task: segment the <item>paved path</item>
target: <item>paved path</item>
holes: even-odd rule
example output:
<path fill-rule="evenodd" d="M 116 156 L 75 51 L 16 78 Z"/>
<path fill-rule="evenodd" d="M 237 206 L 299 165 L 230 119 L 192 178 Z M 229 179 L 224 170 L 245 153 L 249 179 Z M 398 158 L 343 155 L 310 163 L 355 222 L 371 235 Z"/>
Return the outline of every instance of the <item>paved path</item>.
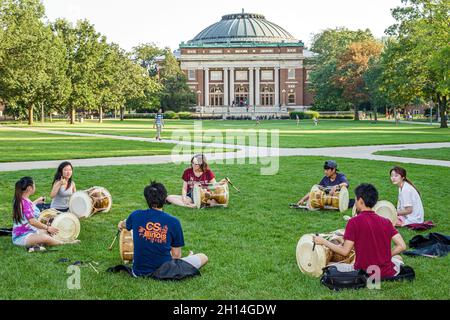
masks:
<path fill-rule="evenodd" d="M 95 134 L 69 132 L 24 128 L 0 127 L 0 132 L 2 128 L 10 130 L 32 131 L 51 134 L 75 136 L 84 136 L 122 140 L 128 140 L 149 142 L 156 143 L 169 143 L 188 146 L 202 146 L 222 148 L 237 149 L 237 152 L 226 152 L 210 153 L 206 154 L 207 158 L 212 162 L 216 160 L 231 159 L 254 158 L 272 156 L 321 156 L 333 158 L 337 157 L 383 161 L 402 163 L 409 163 L 450 167 L 450 161 L 396 157 L 372 154 L 378 151 L 385 151 L 438 148 L 450 148 L 450 142 L 438 143 L 428 143 L 397 145 L 385 145 L 346 147 L 310 148 L 270 148 L 207 143 L 186 141 L 166 140 L 158 142 L 150 138 Z M 176 163 L 188 163 L 192 155 L 188 148 L 188 153 L 183 155 L 140 156 L 120 157 L 85 159 L 78 159 L 68 160 L 78 167 L 85 167 L 142 164 L 152 165 L 153 164 Z M 54 168 L 58 166 L 61 161 L 58 160 L 54 161 L 44 161 L 0 163 L 0 171 L 11 171 Z"/>

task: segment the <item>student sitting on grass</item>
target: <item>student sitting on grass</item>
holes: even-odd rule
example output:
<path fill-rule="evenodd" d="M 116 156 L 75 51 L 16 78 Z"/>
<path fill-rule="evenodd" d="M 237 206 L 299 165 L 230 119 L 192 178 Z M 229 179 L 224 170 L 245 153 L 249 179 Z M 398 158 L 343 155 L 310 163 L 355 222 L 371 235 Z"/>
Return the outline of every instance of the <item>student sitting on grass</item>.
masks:
<path fill-rule="evenodd" d="M 35 193 L 35 185 L 31 177 L 24 177 L 15 183 L 15 192 L 13 204 L 13 226 L 12 241 L 15 245 L 29 248 L 29 252 L 38 251 L 44 251 L 46 246 L 51 246 L 62 245 L 64 243 L 51 237 L 53 235 L 58 233 L 58 229 L 51 226 L 48 226 L 38 221 L 40 212 L 36 205 L 45 201 L 44 197 L 39 198 L 33 202 L 28 198 Z M 71 243 L 79 243 L 79 240 L 76 240 Z"/>
<path fill-rule="evenodd" d="M 208 262 L 207 255 L 200 253 L 195 255 L 191 252 L 189 256 L 181 258 L 181 249 L 184 245 L 184 238 L 182 228 L 179 220 L 175 217 L 163 211 L 163 207 L 166 201 L 167 195 L 166 187 L 159 183 L 153 182 L 144 189 L 144 196 L 150 209 L 134 211 L 126 220 L 120 222 L 117 227 L 121 230 L 124 228 L 133 232 L 133 237 L 134 251 L 132 273 L 134 277 L 145 276 L 152 277 L 154 272 L 161 268 L 165 268 L 165 275 L 175 274 L 180 275 L 192 273 L 193 266 L 196 272 L 204 265 Z"/>
<path fill-rule="evenodd" d="M 347 256 L 354 247 L 355 249 L 356 260 L 354 265 L 342 263 L 336 264 L 337 270 L 343 272 L 357 270 L 367 270 L 371 266 L 379 266 L 381 279 L 391 278 L 399 275 L 401 266 L 403 262 L 399 254 L 406 249 L 406 245 L 402 237 L 393 226 L 390 220 L 380 216 L 373 212 L 372 207 L 378 202 L 378 193 L 375 187 L 370 184 L 361 184 L 355 189 L 357 215 L 348 221 L 345 231 L 343 245 L 336 245 L 318 236 L 314 237 L 315 244 L 323 245 L 335 252 L 343 256 Z M 391 251 L 391 241 L 396 245 Z"/>
<path fill-rule="evenodd" d="M 393 167 L 390 171 L 391 182 L 399 188 L 398 202 L 397 207 L 397 214 L 398 218 L 396 226 L 405 226 L 411 224 L 419 224 L 424 222 L 424 210 L 419 192 L 412 182 L 407 178 L 405 169 L 400 167 Z"/>

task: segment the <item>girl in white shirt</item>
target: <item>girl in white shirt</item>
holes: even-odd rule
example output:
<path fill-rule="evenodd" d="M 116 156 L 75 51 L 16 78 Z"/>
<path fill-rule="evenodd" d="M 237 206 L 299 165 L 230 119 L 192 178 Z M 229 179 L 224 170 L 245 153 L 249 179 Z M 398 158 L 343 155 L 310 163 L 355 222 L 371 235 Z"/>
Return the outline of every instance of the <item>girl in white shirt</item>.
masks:
<path fill-rule="evenodd" d="M 399 187 L 399 193 L 397 207 L 397 212 L 398 218 L 396 226 L 405 226 L 410 224 L 423 223 L 424 221 L 424 211 L 419 191 L 417 189 L 414 185 L 407 177 L 405 168 L 395 167 L 390 170 L 391 182 Z"/>

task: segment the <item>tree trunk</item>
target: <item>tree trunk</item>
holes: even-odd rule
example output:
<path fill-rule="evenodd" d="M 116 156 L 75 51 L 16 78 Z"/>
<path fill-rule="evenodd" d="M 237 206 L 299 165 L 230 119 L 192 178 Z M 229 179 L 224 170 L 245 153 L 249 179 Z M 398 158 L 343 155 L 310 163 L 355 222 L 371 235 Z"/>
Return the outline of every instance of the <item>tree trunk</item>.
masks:
<path fill-rule="evenodd" d="M 103 109 L 100 105 L 99 110 L 99 123 L 102 123 L 103 121 Z"/>
<path fill-rule="evenodd" d="M 73 124 L 71 125 L 75 124 L 75 107 L 72 107 L 71 109 L 70 120 L 70 124 Z"/>
<path fill-rule="evenodd" d="M 374 111 L 374 116 L 373 114 L 374 118 L 374 122 L 377 122 L 378 118 L 377 120 L 377 109 L 375 106 Z"/>
<path fill-rule="evenodd" d="M 358 121 L 360 120 L 359 118 L 359 114 L 358 109 L 359 108 L 355 107 L 354 116 L 354 121 Z"/>
<path fill-rule="evenodd" d="M 43 124 L 45 121 L 44 104 L 44 103 L 41 102 L 40 104 L 41 108 L 41 123 Z"/>
<path fill-rule="evenodd" d="M 445 96 L 439 98 L 438 101 L 440 109 L 440 117 L 441 119 L 440 124 L 440 128 L 448 128 L 447 119 L 448 115 L 447 114 L 447 103 L 448 105 L 447 97 Z"/>
<path fill-rule="evenodd" d="M 29 113 L 28 111 L 28 125 L 32 125 L 33 123 L 33 118 L 34 104 L 32 104 L 28 109 Z"/>
<path fill-rule="evenodd" d="M 120 110 L 120 121 L 124 121 L 124 107 L 121 107 Z"/>

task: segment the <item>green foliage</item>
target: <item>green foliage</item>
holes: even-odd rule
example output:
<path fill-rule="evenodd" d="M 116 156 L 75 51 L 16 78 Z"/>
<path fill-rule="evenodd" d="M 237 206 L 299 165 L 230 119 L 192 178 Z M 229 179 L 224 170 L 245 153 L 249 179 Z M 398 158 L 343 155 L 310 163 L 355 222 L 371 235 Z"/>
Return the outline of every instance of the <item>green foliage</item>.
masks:
<path fill-rule="evenodd" d="M 167 119 L 178 119 L 178 117 L 177 113 L 176 113 L 173 111 L 168 111 L 164 113 L 164 118 Z"/>
<path fill-rule="evenodd" d="M 316 111 L 304 111 L 306 112 L 292 111 L 294 112 L 289 112 L 289 115 L 290 119 L 294 119 L 295 121 L 297 114 L 300 120 L 305 119 L 311 119 L 315 118 L 319 119 L 320 117 L 320 113 Z"/>
<path fill-rule="evenodd" d="M 192 119 L 192 113 L 190 112 L 178 112 L 178 118 L 181 119 Z"/>
<path fill-rule="evenodd" d="M 334 29 L 328 29 L 320 33 L 313 36 L 311 50 L 319 55 L 314 59 L 312 71 L 310 75 L 312 90 L 315 96 L 314 101 L 314 109 L 324 111 L 343 111 L 350 110 L 352 103 L 347 101 L 343 98 L 343 90 L 341 86 L 337 85 L 333 79 L 338 74 L 337 69 L 338 58 L 342 52 L 346 50 L 351 43 L 369 40 L 374 40 L 370 30 L 364 30 L 352 31 L 345 28 L 338 28 Z"/>

